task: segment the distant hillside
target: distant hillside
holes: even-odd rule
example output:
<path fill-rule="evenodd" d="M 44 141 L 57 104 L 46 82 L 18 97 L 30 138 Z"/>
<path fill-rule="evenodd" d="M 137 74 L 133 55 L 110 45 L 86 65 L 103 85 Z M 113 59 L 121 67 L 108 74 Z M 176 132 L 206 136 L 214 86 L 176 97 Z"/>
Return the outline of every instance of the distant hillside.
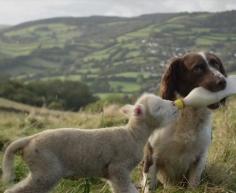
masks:
<path fill-rule="evenodd" d="M 0 31 L 4 30 L 10 26 L 7 25 L 1 25 L 0 23 Z"/>
<path fill-rule="evenodd" d="M 236 66 L 234 62 L 236 58 L 236 11 L 229 11 L 220 13 L 194 13 L 160 14 L 145 15 L 138 17 L 131 18 L 111 17 L 104 17 L 98 16 L 79 18 L 55 18 L 30 22 L 4 29 L 0 34 L 0 73 L 11 77 L 28 81 L 40 79 L 46 80 L 51 79 L 67 79 L 76 81 L 81 80 L 86 82 L 94 92 L 98 93 L 102 96 L 106 93 L 123 93 L 128 94 L 145 90 L 155 89 L 165 64 L 169 58 L 191 51 L 205 50 L 214 52 L 221 57 L 227 67 L 228 71 L 236 71 Z"/>

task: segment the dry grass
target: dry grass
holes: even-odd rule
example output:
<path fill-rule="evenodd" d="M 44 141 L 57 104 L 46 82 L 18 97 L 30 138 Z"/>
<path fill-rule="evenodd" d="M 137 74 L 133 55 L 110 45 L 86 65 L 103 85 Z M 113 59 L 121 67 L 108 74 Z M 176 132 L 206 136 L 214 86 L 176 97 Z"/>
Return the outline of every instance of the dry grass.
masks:
<path fill-rule="evenodd" d="M 45 129 L 52 128 L 68 127 L 93 128 L 124 124 L 126 121 L 124 117 L 120 115 L 118 106 L 114 106 L 106 107 L 103 113 L 94 113 L 80 112 L 76 113 L 68 112 L 50 111 L 46 109 L 32 108 L 32 107 L 6 101 L 5 100 L 3 105 L 0 99 L 0 109 L 4 106 L 0 112 L 0 161 L 4 147 L 11 141 L 16 138 L 38 132 Z M 209 157 L 207 167 L 202 180 L 202 184 L 197 190 L 186 190 L 178 187 L 174 187 L 170 189 L 164 190 L 160 186 L 156 193 L 180 193 L 184 192 L 191 193 L 231 193 L 236 192 L 236 100 L 231 100 L 226 108 L 222 108 L 214 113 L 213 140 L 209 153 Z M 82 179 L 78 181 L 62 180 L 51 193 L 76 193 L 80 192 L 87 193 L 90 187 L 90 192 L 101 193 L 106 193 L 110 192 L 108 186 L 98 179 L 90 179 L 86 181 Z M 27 172 L 27 168 L 18 156 L 16 163 L 16 167 L 17 181 L 21 179 Z M 136 183 L 139 177 L 139 171 L 137 168 L 133 173 L 133 178 Z M 0 192 L 3 192 L 4 187 L 0 184 Z"/>

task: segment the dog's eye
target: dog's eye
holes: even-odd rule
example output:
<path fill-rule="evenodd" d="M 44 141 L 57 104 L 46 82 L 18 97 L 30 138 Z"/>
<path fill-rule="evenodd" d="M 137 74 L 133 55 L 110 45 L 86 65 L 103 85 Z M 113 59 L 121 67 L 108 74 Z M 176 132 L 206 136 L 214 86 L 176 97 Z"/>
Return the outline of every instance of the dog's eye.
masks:
<path fill-rule="evenodd" d="M 194 66 L 193 70 L 195 73 L 199 73 L 198 74 L 203 72 L 204 70 L 204 64 L 198 64 Z"/>
<path fill-rule="evenodd" d="M 218 64 L 215 60 L 211 61 L 210 60 L 210 65 L 215 68 L 218 69 L 219 69 L 219 65 Z"/>

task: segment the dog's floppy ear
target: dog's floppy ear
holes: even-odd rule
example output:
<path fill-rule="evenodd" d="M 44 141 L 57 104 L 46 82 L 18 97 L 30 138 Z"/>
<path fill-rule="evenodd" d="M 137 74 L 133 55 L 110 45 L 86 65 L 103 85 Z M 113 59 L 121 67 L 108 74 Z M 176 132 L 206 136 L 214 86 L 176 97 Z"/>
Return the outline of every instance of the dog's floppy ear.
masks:
<path fill-rule="evenodd" d="M 226 78 L 227 76 L 227 74 L 225 69 L 223 63 L 220 58 L 215 55 L 216 58 L 218 62 L 219 66 L 219 70 Z M 221 103 L 219 104 L 224 105 L 226 104 L 227 97 L 223 99 L 219 102 Z"/>
<path fill-rule="evenodd" d="M 182 60 L 181 58 L 175 58 L 169 65 L 166 71 L 165 71 L 161 81 L 161 85 L 160 92 L 162 98 L 164 99 L 171 100 L 175 100 L 176 98 L 176 92 L 177 76 L 177 72 L 180 67 L 180 62 L 181 64 Z"/>
<path fill-rule="evenodd" d="M 125 115 L 126 117 L 130 118 L 131 115 L 134 115 L 136 117 L 143 117 L 144 115 L 144 108 L 142 104 L 132 105 L 131 105 L 128 104 L 124 106 L 120 109 L 121 113 Z"/>
<path fill-rule="evenodd" d="M 219 69 L 222 74 L 226 77 L 227 77 L 227 74 L 223 64 L 220 58 L 216 57 L 218 61 L 219 65 Z"/>

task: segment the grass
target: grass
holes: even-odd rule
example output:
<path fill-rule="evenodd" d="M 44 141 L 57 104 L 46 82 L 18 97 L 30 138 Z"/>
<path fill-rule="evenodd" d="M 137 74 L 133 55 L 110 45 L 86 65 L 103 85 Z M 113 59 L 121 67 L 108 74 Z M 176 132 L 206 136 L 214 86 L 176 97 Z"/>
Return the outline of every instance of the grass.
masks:
<path fill-rule="evenodd" d="M 192 28 L 191 30 L 192 32 L 199 33 L 210 32 L 210 28 L 202 28 L 198 27 L 200 28 Z"/>
<path fill-rule="evenodd" d="M 85 63 L 86 62 L 94 59 L 96 60 L 100 60 L 105 59 L 109 57 L 109 54 L 110 48 L 106 48 L 108 49 L 105 49 L 94 52 L 88 56 L 87 56 L 83 59 Z"/>
<path fill-rule="evenodd" d="M 52 24 L 46 24 L 36 25 L 29 27 L 27 27 L 23 29 L 12 31 L 5 33 L 6 36 L 9 37 L 22 35 L 25 36 L 31 36 L 33 32 L 34 33 L 40 36 L 47 34 L 45 35 L 51 34 L 50 30 L 52 30 L 57 33 L 68 33 L 68 31 L 74 30 L 77 28 L 74 26 L 70 26 L 70 27 L 64 24 L 56 23 Z M 46 28 L 48 30 L 42 30 L 42 28 Z"/>
<path fill-rule="evenodd" d="M 0 44 L 0 48 L 3 52 L 4 54 L 12 56 L 28 55 L 29 54 L 40 45 L 41 49 L 43 48 L 64 47 L 65 42 L 72 39 L 73 38 L 77 38 L 81 35 L 80 34 L 79 28 L 78 30 L 76 26 L 70 26 L 65 24 L 59 23 L 53 23 L 51 24 L 46 24 L 34 25 L 21 29 L 15 30 L 8 32 L 4 32 L 4 36 L 12 40 L 10 41 L 12 42 L 7 42 L 1 41 Z M 19 39 L 25 39 L 28 41 L 24 42 L 19 42 Z M 14 38 L 18 40 L 14 41 Z"/>
<path fill-rule="evenodd" d="M 236 39 L 235 35 L 231 34 L 222 34 L 212 33 L 212 34 L 199 37 L 196 41 L 196 44 L 199 45 L 209 45 L 209 46 L 219 42 L 231 41 L 235 41 Z"/>
<path fill-rule="evenodd" d="M 66 81 L 64 80 L 71 81 L 80 81 L 81 79 L 81 75 L 65 75 L 61 76 L 59 76 L 45 77 L 40 79 L 46 81 L 51 80 L 57 80 Z"/>
<path fill-rule="evenodd" d="M 114 112 L 113 115 L 104 113 L 99 114 L 80 112 L 76 113 L 68 112 L 50 111 L 46 109 L 35 108 L 6 100 L 4 99 L 0 99 L 0 126 L 1 130 L 0 135 L 0 162 L 1 160 L 3 147 L 11 141 L 22 136 L 30 135 L 41 131 L 45 129 L 53 128 L 68 127 L 92 128 L 105 127 L 107 126 L 124 124 L 126 120 L 124 117 L 119 115 L 119 111 Z M 80 192 L 84 192 L 86 186 L 85 181 L 86 180 L 82 179 L 78 181 L 63 180 L 59 183 L 51 193 L 62 193 L 66 192 L 71 193 Z M 17 157 L 16 168 L 16 181 L 18 181 L 24 177 L 27 172 L 27 168 L 19 157 Z M 105 193 L 108 188 L 104 183 L 104 182 L 98 179 L 89 179 L 88 183 L 92 183 L 91 191 L 95 191 L 104 189 L 103 192 Z M 5 188 L 0 182 L 0 191 L 2 193 Z"/>
<path fill-rule="evenodd" d="M 92 74 L 90 73 L 95 74 L 100 72 L 100 69 L 98 68 L 85 68 L 83 69 L 79 69 L 78 72 L 86 74 Z"/>
<path fill-rule="evenodd" d="M 123 42 L 128 41 L 135 39 L 145 39 L 151 34 L 149 33 L 153 31 L 154 30 L 160 31 L 158 30 L 160 29 L 155 29 L 156 25 L 153 24 L 149 25 L 145 27 L 132 32 L 127 33 L 124 35 L 120 35 L 122 36 L 117 37 L 117 41 L 119 42 Z"/>
<path fill-rule="evenodd" d="M 14 56 L 24 55 L 28 55 L 33 49 L 37 48 L 38 45 L 36 44 L 28 44 L 19 46 L 18 44 L 10 44 L 2 42 L 0 42 L 0 48 L 1 52 L 7 55 Z"/>
<path fill-rule="evenodd" d="M 230 72 L 229 75 L 236 75 L 236 71 L 232 71 L 234 72 Z"/>
<path fill-rule="evenodd" d="M 109 83 L 113 89 L 117 90 L 118 87 L 120 87 L 122 92 L 136 92 L 140 90 L 140 85 L 136 83 L 121 81 L 110 81 Z"/>
<path fill-rule="evenodd" d="M 118 110 L 116 109 L 111 112 L 104 109 L 103 113 L 96 113 L 80 112 L 76 113 L 68 112 L 53 111 L 45 109 L 35 108 L 6 100 L 4 99 L 0 99 L 0 126 L 1 130 L 0 135 L 0 160 L 1 162 L 2 152 L 8 142 L 20 137 L 33 134 L 49 128 L 68 127 L 93 128 L 124 124 L 126 121 L 124 117 L 120 115 Z M 214 112 L 213 133 L 213 140 L 209 152 L 207 166 L 202 178 L 202 184 L 195 190 L 188 190 L 178 187 L 174 187 L 165 190 L 160 186 L 156 192 L 157 193 L 236 193 L 236 166 L 235 162 L 236 158 L 236 98 L 228 102 L 227 106 Z M 90 179 L 81 179 L 76 181 L 68 180 L 61 180 L 60 182 L 50 193 L 80 193 L 88 192 L 88 187 L 92 193 L 110 193 L 108 186 L 101 179 L 88 178 Z M 23 178 L 27 172 L 27 168 L 22 160 L 17 155 L 16 164 L 16 182 Z M 137 183 L 140 175 L 138 166 L 133 172 L 132 175 L 134 182 Z M 0 183 L 0 192 L 3 192 L 5 187 Z"/>
<path fill-rule="evenodd" d="M 96 93 L 96 97 L 97 96 L 101 99 L 105 99 L 111 96 L 124 96 L 124 94 L 122 93 L 117 93 L 111 92 L 113 93 Z"/>
<path fill-rule="evenodd" d="M 169 29 L 182 30 L 184 27 L 184 25 L 175 23 L 167 23 L 162 25 L 161 24 L 160 29 L 164 30 L 165 29 Z"/>
<path fill-rule="evenodd" d="M 152 74 L 148 72 L 141 72 L 143 73 L 139 72 L 122 72 L 124 73 L 120 73 L 116 74 L 117 77 L 121 77 L 132 78 L 136 78 L 140 75 L 141 75 L 145 78 L 147 78 Z"/>
<path fill-rule="evenodd" d="M 201 37 L 196 40 L 196 44 L 200 46 L 210 46 L 218 42 L 217 40 L 210 39 L 206 37 Z"/>

